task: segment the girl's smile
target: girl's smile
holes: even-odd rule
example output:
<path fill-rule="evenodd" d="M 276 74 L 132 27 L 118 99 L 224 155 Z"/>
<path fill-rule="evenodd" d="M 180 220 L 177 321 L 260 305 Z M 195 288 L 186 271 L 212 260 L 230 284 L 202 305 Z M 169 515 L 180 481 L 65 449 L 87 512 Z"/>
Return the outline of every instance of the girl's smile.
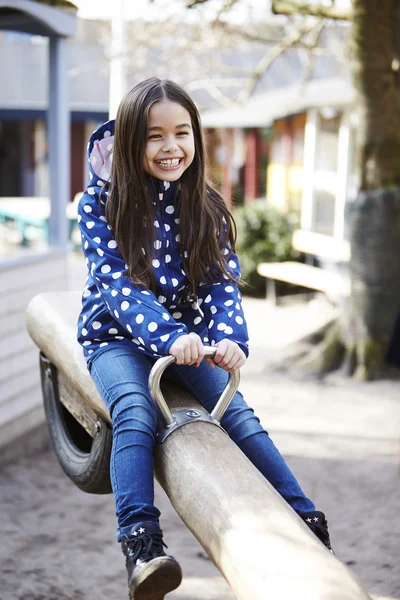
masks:
<path fill-rule="evenodd" d="M 193 134 L 190 116 L 187 110 L 178 103 L 165 99 L 153 104 L 149 112 L 148 125 L 148 136 L 144 159 L 144 168 L 147 173 L 159 179 L 170 181 L 177 181 L 193 161 L 195 151 Z"/>
<path fill-rule="evenodd" d="M 175 158 L 171 159 L 162 159 L 158 161 L 156 161 L 156 163 L 160 168 L 164 170 L 171 171 L 175 170 L 179 168 L 183 160 L 183 158 Z"/>

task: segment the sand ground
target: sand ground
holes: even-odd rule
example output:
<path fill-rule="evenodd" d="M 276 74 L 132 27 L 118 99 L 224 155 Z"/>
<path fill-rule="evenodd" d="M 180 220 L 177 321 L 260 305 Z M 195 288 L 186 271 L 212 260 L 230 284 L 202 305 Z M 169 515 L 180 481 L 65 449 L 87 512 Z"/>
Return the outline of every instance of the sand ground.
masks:
<path fill-rule="evenodd" d="M 323 382 L 294 379 L 271 370 L 268 365 L 288 342 L 302 335 L 329 317 L 330 307 L 321 301 L 268 309 L 262 300 L 245 299 L 245 307 L 252 343 L 251 357 L 242 371 L 242 390 L 292 469 L 305 491 L 328 517 L 333 545 L 339 558 L 352 567 L 371 594 L 390 600 L 400 600 L 400 381 L 384 381 L 362 384 L 331 378 Z M 5 600 L 117 600 L 127 597 L 124 561 L 115 537 L 114 501 L 111 495 L 100 497 L 87 495 L 77 489 L 62 473 L 51 449 L 41 440 L 41 450 L 19 451 L 17 457 L 0 467 L 0 599 Z M 157 485 L 156 502 L 162 513 L 162 524 L 169 549 L 181 562 L 185 579 L 179 589 L 167 597 L 173 600 L 233 600 L 234 596 L 221 575 L 174 511 L 163 491 Z M 74 258 L 71 262 L 71 288 L 80 288 L 81 264 Z"/>

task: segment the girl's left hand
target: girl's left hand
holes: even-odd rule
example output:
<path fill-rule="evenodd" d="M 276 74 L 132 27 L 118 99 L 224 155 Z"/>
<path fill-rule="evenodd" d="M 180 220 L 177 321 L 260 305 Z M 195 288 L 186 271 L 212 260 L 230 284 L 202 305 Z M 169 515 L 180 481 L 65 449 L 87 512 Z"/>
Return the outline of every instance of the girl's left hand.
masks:
<path fill-rule="evenodd" d="M 217 351 L 212 359 L 207 359 L 207 362 L 216 364 L 227 372 L 232 372 L 241 368 L 246 363 L 246 357 L 244 353 L 240 348 L 237 343 L 227 339 L 224 339 L 216 344 Z"/>

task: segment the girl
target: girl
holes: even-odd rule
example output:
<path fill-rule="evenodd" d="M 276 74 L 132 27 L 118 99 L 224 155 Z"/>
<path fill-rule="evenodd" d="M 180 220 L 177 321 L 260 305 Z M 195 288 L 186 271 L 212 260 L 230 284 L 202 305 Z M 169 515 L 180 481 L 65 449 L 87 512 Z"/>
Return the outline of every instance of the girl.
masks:
<path fill-rule="evenodd" d="M 92 134 L 88 147 L 90 184 L 80 201 L 78 218 L 88 270 L 78 327 L 78 336 L 92 377 L 109 410 L 113 426 L 113 447 L 111 461 L 111 478 L 118 521 L 118 540 L 126 557 L 130 598 L 137 600 L 159 600 L 181 583 L 181 570 L 174 558 L 165 554 L 158 509 L 154 506 L 153 459 L 157 421 L 156 409 L 148 391 L 148 375 L 157 357 L 170 354 L 177 360 L 167 370 L 169 377 L 189 389 L 211 413 L 227 381 L 228 373 L 243 367 L 248 353 L 248 335 L 237 284 L 240 279 L 238 259 L 234 252 L 235 230 L 233 219 L 220 195 L 206 180 L 204 143 L 198 111 L 189 96 L 175 83 L 152 78 L 135 86 L 122 99 L 115 122 L 110 120 Z M 326 546 L 331 548 L 325 517 L 305 495 L 280 454 L 238 391 L 222 419 L 222 425 L 233 440 L 290 505 L 296 510 Z M 204 344 L 216 346 L 215 358 L 204 360 Z"/>

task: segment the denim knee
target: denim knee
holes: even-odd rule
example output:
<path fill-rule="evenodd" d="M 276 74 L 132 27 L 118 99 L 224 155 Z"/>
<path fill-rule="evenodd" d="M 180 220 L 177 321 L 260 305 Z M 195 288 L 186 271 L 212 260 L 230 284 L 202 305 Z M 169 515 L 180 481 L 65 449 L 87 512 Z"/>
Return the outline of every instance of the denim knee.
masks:
<path fill-rule="evenodd" d="M 261 426 L 259 418 L 254 413 L 253 409 L 246 404 L 240 393 L 237 393 L 227 410 L 221 421 L 222 426 L 233 440 L 238 444 L 244 441 L 255 434 L 269 435 Z"/>
<path fill-rule="evenodd" d="M 157 414 L 156 409 L 152 400 L 141 393 L 134 393 L 130 392 L 121 396 L 116 400 L 112 402 L 109 408 L 113 427 L 113 431 L 114 437 L 129 433 L 130 434 L 134 433 L 136 445 L 148 445 L 150 439 L 154 446 L 157 426 Z"/>

